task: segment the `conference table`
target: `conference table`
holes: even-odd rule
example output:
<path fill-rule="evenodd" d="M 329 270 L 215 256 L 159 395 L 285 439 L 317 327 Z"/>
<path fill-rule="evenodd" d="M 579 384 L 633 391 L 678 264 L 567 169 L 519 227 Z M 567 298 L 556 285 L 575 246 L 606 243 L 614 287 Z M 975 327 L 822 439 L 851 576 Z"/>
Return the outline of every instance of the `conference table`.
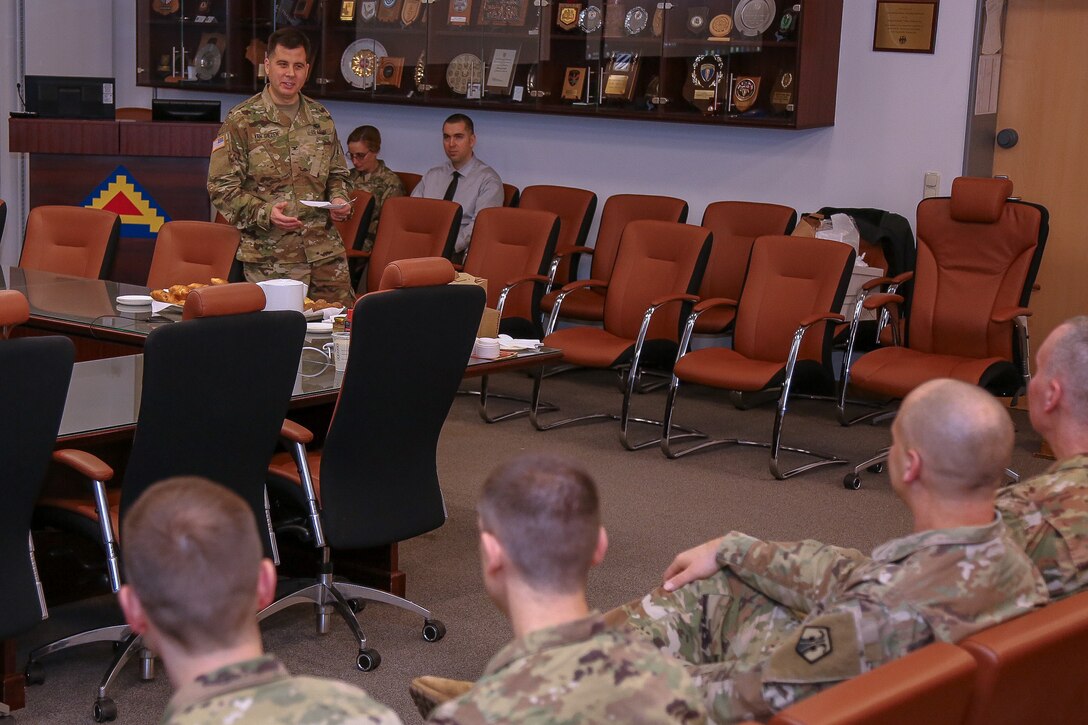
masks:
<path fill-rule="evenodd" d="M 122 467 L 137 421 L 143 377 L 143 344 L 149 333 L 163 325 L 176 324 L 178 318 L 155 316 L 145 308 L 132 308 L 115 302 L 119 295 L 148 293 L 146 287 L 5 266 L 0 269 L 0 288 L 22 291 L 31 309 L 28 323 L 13 330 L 13 336 L 62 334 L 76 343 L 77 355 L 58 436 L 57 448 L 77 448 L 101 455 L 107 462 Z M 320 349 L 330 336 L 308 333 L 296 376 L 289 413 L 291 419 L 313 428 L 319 441 L 330 420 L 343 376 Z M 397 563 L 396 545 L 382 549 L 353 552 L 334 552 L 338 572 L 403 595 L 406 580 Z M 499 372 L 536 369 L 561 360 L 562 351 L 548 348 L 503 353 L 502 358 L 490 360 L 470 358 L 465 369 L 465 378 L 485 377 Z M 14 642 L 4 642 L 2 648 L 3 667 L 0 676 L 0 690 L 9 704 L 23 704 L 21 673 L 15 660 Z M 297 575 L 312 575 L 307 557 L 294 552 L 294 561 L 287 561 L 291 548 L 280 546 L 285 559 L 283 569 L 298 568 Z M 48 482 L 63 489 L 77 484 L 69 474 L 53 471 L 59 479 Z M 51 541 L 37 541 L 40 566 Z M 48 580 L 47 567 L 41 567 L 43 580 Z M 69 591 L 61 600 L 74 598 Z"/>

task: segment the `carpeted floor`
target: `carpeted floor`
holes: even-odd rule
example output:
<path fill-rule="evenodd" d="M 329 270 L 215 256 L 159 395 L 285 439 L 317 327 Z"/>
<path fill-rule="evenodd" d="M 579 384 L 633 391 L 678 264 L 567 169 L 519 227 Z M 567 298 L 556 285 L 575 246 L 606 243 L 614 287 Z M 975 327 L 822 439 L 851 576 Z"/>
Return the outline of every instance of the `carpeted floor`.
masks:
<path fill-rule="evenodd" d="M 447 637 L 432 645 L 421 640 L 419 618 L 384 605 L 370 605 L 359 615 L 371 644 L 384 658 L 379 669 L 366 674 L 355 670 L 355 648 L 343 623 L 335 620 L 328 636 L 314 633 L 311 609 L 302 606 L 270 618 L 262 628 L 267 649 L 282 658 L 294 673 L 338 678 L 362 687 L 398 712 L 406 723 L 420 722 L 406 690 L 411 678 L 425 673 L 472 680 L 510 636 L 508 625 L 483 594 L 477 560 L 474 501 L 483 479 L 496 463 L 528 450 L 562 453 L 582 461 L 598 481 L 611 546 L 605 561 L 591 576 L 590 605 L 604 610 L 633 598 L 659 583 L 661 572 L 678 551 L 735 528 L 768 539 L 812 538 L 868 550 L 884 540 L 908 533 L 911 522 L 890 488 L 886 474 L 866 474 L 860 491 L 845 490 L 841 482 L 846 466 L 823 468 L 783 482 L 771 478 L 764 449 L 732 447 L 716 449 L 676 461 L 667 461 L 657 448 L 632 453 L 621 449 L 616 422 L 578 425 L 539 434 L 524 418 L 487 426 L 476 416 L 476 398 L 457 398 L 441 439 L 438 461 L 449 514 L 445 527 L 400 546 L 401 567 L 408 575 L 408 596 L 431 609 L 448 627 Z M 46 660 L 46 684 L 28 689 L 26 709 L 17 712 L 17 723 L 90 723 L 94 691 L 111 653 L 107 644 L 62 653 Z M 828 450 L 856 462 L 889 442 L 888 424 L 839 427 L 829 402 L 798 401 L 787 418 L 786 442 Z M 722 393 L 685 389 L 675 418 L 715 435 L 769 440 L 773 405 L 739 412 Z M 562 405 L 564 414 L 619 409 L 620 397 L 613 374 L 583 371 L 547 379 L 543 396 Z M 111 691 L 119 710 L 118 723 L 156 723 L 170 695 L 164 671 L 154 682 L 140 682 L 131 664 Z M 23 649 L 118 616 L 108 598 L 53 609 L 50 620 L 22 639 Z M 1018 432 L 1013 467 L 1025 476 L 1040 472 L 1048 463 L 1033 456 L 1040 444 L 1024 412 L 1012 411 Z M 659 419 L 666 395 L 660 391 L 637 397 L 634 412 Z M 494 378 L 491 390 L 528 394 L 529 379 L 513 374 Z"/>

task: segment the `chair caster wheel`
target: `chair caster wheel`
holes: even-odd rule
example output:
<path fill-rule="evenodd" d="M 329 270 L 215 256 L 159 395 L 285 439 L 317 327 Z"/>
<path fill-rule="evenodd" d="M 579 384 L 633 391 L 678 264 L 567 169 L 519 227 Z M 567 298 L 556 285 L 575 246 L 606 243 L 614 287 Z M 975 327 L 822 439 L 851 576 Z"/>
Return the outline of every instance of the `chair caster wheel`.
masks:
<path fill-rule="evenodd" d="M 446 627 L 441 621 L 434 619 L 425 621 L 422 631 L 422 636 L 425 641 L 430 642 L 436 642 L 442 639 L 446 633 Z"/>
<path fill-rule="evenodd" d="M 366 605 L 366 601 L 362 599 L 356 598 L 348 599 L 347 602 L 348 606 L 352 612 L 356 614 L 365 609 Z"/>
<path fill-rule="evenodd" d="M 25 676 L 25 681 L 27 685 L 42 685 L 45 681 L 45 672 L 42 664 L 36 661 L 32 661 L 27 664 L 24 672 Z"/>
<path fill-rule="evenodd" d="M 843 483 L 844 488 L 851 490 L 859 490 L 861 487 L 861 480 L 859 474 L 851 473 L 844 476 Z"/>
<path fill-rule="evenodd" d="M 381 664 L 381 658 L 379 654 L 376 650 L 367 648 L 360 651 L 357 657 L 357 661 L 356 666 L 360 671 L 367 672 L 375 670 Z"/>
<path fill-rule="evenodd" d="M 113 700 L 109 698 L 103 698 L 96 701 L 93 707 L 93 715 L 95 722 L 107 722 L 115 720 L 117 716 L 117 707 Z"/>
<path fill-rule="evenodd" d="M 877 474 L 884 472 L 884 463 L 880 462 L 869 466 L 866 470 L 872 473 Z"/>

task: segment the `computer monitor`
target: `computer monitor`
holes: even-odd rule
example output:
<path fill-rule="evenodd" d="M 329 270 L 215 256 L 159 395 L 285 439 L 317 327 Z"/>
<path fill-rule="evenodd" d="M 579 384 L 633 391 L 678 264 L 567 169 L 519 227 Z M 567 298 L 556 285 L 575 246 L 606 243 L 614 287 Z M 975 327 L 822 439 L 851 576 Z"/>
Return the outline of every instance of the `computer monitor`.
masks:
<path fill-rule="evenodd" d="M 114 78 L 96 77 L 71 77 L 26 75 L 25 80 L 26 96 L 25 100 L 27 110 L 46 118 L 114 119 L 115 110 L 114 93 Z"/>
<path fill-rule="evenodd" d="M 219 123 L 221 119 L 221 102 L 210 100 L 182 100 L 152 99 L 152 121 L 189 122 L 210 122 Z"/>

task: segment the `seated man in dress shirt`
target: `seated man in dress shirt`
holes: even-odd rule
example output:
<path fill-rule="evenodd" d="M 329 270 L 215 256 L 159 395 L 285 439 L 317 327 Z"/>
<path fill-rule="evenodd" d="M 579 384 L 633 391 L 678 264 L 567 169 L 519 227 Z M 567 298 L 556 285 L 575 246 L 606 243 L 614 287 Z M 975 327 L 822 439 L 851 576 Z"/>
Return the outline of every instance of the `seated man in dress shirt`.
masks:
<path fill-rule="evenodd" d="M 706 722 L 699 696 L 680 662 L 659 652 L 650 642 L 632 634 L 607 627 L 601 613 L 590 610 L 585 597 L 589 569 L 603 560 L 608 540 L 601 524 L 596 486 L 585 470 L 555 456 L 522 456 L 496 469 L 486 480 L 478 505 L 479 545 L 484 584 L 489 595 L 510 621 L 516 638 L 491 659 L 482 678 L 463 695 L 432 712 L 430 721 L 446 725 L 476 723 L 691 723 Z M 427 677 L 413 681 L 411 691 L 422 712 L 457 682 Z"/>
<path fill-rule="evenodd" d="M 443 144 L 448 162 L 428 170 L 411 194 L 415 197 L 451 200 L 461 205 L 463 215 L 455 246 L 455 261 L 462 261 L 469 245 L 476 215 L 484 208 L 503 206 L 504 191 L 501 179 L 494 170 L 475 157 L 473 150 L 476 142 L 473 122 L 467 115 L 456 113 L 447 118 L 442 126 Z"/>
<path fill-rule="evenodd" d="M 264 654 L 255 613 L 273 600 L 276 579 L 273 563 L 264 557 L 252 509 L 237 494 L 205 479 L 190 477 L 164 480 L 145 491 L 124 517 L 122 556 L 126 580 L 118 596 L 130 628 L 144 636 L 145 644 L 162 658 L 175 691 L 161 722 L 173 725 L 206 723 L 343 722 L 391 725 L 402 722 L 393 712 L 354 686 L 335 680 L 291 676 L 275 657 Z"/>

